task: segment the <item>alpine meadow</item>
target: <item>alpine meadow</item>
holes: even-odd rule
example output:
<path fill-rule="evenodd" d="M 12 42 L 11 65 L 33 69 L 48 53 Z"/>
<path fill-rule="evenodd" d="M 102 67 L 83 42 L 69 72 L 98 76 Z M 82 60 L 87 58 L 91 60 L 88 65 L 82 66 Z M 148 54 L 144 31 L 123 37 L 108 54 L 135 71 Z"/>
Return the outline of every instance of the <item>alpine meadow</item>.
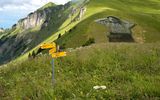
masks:
<path fill-rule="evenodd" d="M 72 0 L 63 5 L 61 3 L 60 5 L 50 2 L 33 12 L 29 13 L 26 17 L 21 19 L 10 28 L 6 29 L 0 28 L 0 100 L 116 100 L 160 100 L 160 0 Z"/>

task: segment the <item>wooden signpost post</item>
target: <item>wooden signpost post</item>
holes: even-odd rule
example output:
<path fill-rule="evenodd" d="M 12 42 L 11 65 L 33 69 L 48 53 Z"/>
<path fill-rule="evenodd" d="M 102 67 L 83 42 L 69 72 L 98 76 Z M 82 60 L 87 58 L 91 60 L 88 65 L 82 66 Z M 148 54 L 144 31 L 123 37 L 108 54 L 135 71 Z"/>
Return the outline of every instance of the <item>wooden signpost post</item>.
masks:
<path fill-rule="evenodd" d="M 57 47 L 55 43 L 51 43 L 49 44 L 44 44 L 39 47 L 42 49 L 50 49 L 49 52 L 49 53 L 52 57 L 53 58 L 52 61 L 52 82 L 54 83 L 55 78 L 53 77 L 55 77 L 54 74 L 54 66 L 55 68 L 54 63 L 54 58 L 56 58 L 66 56 L 66 52 L 59 52 L 58 47 L 58 45 Z"/>

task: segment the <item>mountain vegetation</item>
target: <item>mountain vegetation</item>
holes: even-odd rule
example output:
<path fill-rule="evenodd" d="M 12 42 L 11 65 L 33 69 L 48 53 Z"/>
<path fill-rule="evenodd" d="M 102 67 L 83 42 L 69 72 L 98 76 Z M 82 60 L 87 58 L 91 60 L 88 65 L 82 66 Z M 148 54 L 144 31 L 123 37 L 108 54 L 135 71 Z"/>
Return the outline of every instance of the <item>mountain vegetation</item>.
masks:
<path fill-rule="evenodd" d="M 22 99 L 26 100 L 30 99 L 37 100 L 45 99 L 49 100 L 56 99 L 60 100 L 67 99 L 89 99 L 93 100 L 98 99 L 102 100 L 107 99 L 147 99 L 156 100 L 160 99 L 160 22 L 159 20 L 160 16 L 160 0 L 81 0 L 73 0 L 63 5 L 57 5 L 51 2 L 38 9 L 37 11 L 31 13 L 25 18 L 21 19 L 10 29 L 0 33 L 0 64 L 4 64 L 0 66 L 0 99 L 14 99 L 12 100 Z M 51 62 L 52 58 L 48 54 L 48 50 L 44 50 L 40 49 L 40 45 L 44 43 L 53 43 L 54 41 L 62 50 L 67 51 L 67 56 L 62 58 L 55 59 L 55 84 L 52 84 L 52 69 Z M 100 86 L 100 84 L 107 87 L 103 90 L 94 88 L 94 86 Z M 133 41 L 127 42 L 128 37 L 133 39 Z"/>
<path fill-rule="evenodd" d="M 1 64 L 5 62 L 7 62 L 13 60 L 22 55 L 36 46 L 47 38 L 51 36 L 54 32 L 58 30 L 59 26 L 68 18 L 71 8 L 71 4 L 69 3 L 68 3 L 65 5 L 59 5 L 55 6 L 55 4 L 49 3 L 43 7 L 34 12 L 29 14 L 27 17 L 20 20 L 19 20 L 17 24 L 13 25 L 12 29 L 11 29 L 5 33 L 6 34 L 0 37 L 1 41 L 0 47 L 1 45 L 0 52 L 0 62 Z"/>
<path fill-rule="evenodd" d="M 67 57 L 61 58 L 57 58 L 55 61 L 55 85 L 52 84 L 52 73 L 51 57 L 47 55 L 46 56 L 40 55 L 34 59 L 30 59 L 22 63 L 16 64 L 13 63 L 5 66 L 5 68 L 0 68 L 0 97 L 3 99 L 10 99 L 14 98 L 15 100 L 20 99 L 30 99 L 37 100 L 41 99 L 46 100 L 59 99 L 57 100 L 70 99 L 125 99 L 151 99 L 155 100 L 160 98 L 160 51 L 160 44 L 145 44 L 147 45 L 139 44 L 128 44 L 122 43 L 120 44 L 98 44 L 90 46 L 85 48 L 80 48 L 67 53 Z M 106 86 L 106 90 L 96 90 L 92 87 L 102 85 Z"/>

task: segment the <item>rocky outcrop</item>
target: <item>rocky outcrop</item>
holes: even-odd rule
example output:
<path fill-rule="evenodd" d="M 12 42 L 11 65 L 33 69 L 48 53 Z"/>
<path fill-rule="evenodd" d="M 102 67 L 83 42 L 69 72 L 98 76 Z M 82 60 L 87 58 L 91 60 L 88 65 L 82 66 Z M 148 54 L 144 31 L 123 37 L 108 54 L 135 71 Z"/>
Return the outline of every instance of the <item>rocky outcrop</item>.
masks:
<path fill-rule="evenodd" d="M 43 7 L 34 12 L 29 14 L 27 17 L 20 20 L 19 20 L 17 24 L 12 27 L 15 28 L 15 27 L 18 28 L 22 29 L 24 31 L 28 29 L 33 29 L 31 28 L 39 27 L 40 29 L 48 26 L 48 22 L 49 22 L 52 16 L 50 16 L 54 13 L 56 15 L 53 15 L 58 17 L 56 18 L 61 18 L 62 16 L 62 14 L 58 12 L 63 11 L 66 9 L 68 9 L 69 6 L 70 8 L 71 2 L 69 2 L 64 5 L 56 5 L 52 4 L 53 6 L 46 7 L 46 6 Z M 49 4 L 51 5 L 50 2 Z M 48 5 L 47 3 L 46 5 Z"/>
<path fill-rule="evenodd" d="M 80 10 L 79 16 L 79 20 L 81 20 L 85 13 L 87 9 L 86 7 L 82 7 Z"/>
<path fill-rule="evenodd" d="M 74 5 L 75 5 L 77 6 L 73 6 L 71 9 L 71 13 L 69 14 L 69 18 L 71 18 L 71 22 L 77 21 L 81 20 L 87 10 L 86 5 L 87 4 L 88 4 L 90 0 L 71 0 Z M 75 17 L 75 15 L 76 15 L 76 16 Z"/>
<path fill-rule="evenodd" d="M 71 15 L 70 13 L 69 18 L 71 18 L 71 22 L 77 21 L 81 20 L 85 13 L 87 9 L 86 7 L 82 7 L 78 8 L 72 8 Z M 75 16 L 77 12 L 79 14 L 74 18 L 73 19 L 74 14 Z"/>
<path fill-rule="evenodd" d="M 20 28 L 24 30 L 25 30 L 39 26 L 40 28 L 46 19 L 46 12 L 44 11 L 42 12 L 35 12 L 30 14 L 25 18 L 20 20 L 17 24 L 16 28 Z"/>

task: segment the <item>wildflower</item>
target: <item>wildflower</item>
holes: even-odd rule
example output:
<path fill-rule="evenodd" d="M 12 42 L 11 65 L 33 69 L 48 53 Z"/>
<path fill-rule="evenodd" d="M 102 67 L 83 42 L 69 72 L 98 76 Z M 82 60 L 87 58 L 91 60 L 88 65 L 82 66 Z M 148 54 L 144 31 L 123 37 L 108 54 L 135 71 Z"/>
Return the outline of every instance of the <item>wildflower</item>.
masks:
<path fill-rule="evenodd" d="M 92 88 L 96 90 L 100 89 L 100 86 L 95 86 Z"/>
<path fill-rule="evenodd" d="M 106 86 L 95 86 L 92 88 L 96 90 L 100 89 L 105 90 L 106 88 Z"/>
<path fill-rule="evenodd" d="M 106 86 L 100 86 L 102 90 L 103 88 L 103 90 L 106 89 Z"/>

